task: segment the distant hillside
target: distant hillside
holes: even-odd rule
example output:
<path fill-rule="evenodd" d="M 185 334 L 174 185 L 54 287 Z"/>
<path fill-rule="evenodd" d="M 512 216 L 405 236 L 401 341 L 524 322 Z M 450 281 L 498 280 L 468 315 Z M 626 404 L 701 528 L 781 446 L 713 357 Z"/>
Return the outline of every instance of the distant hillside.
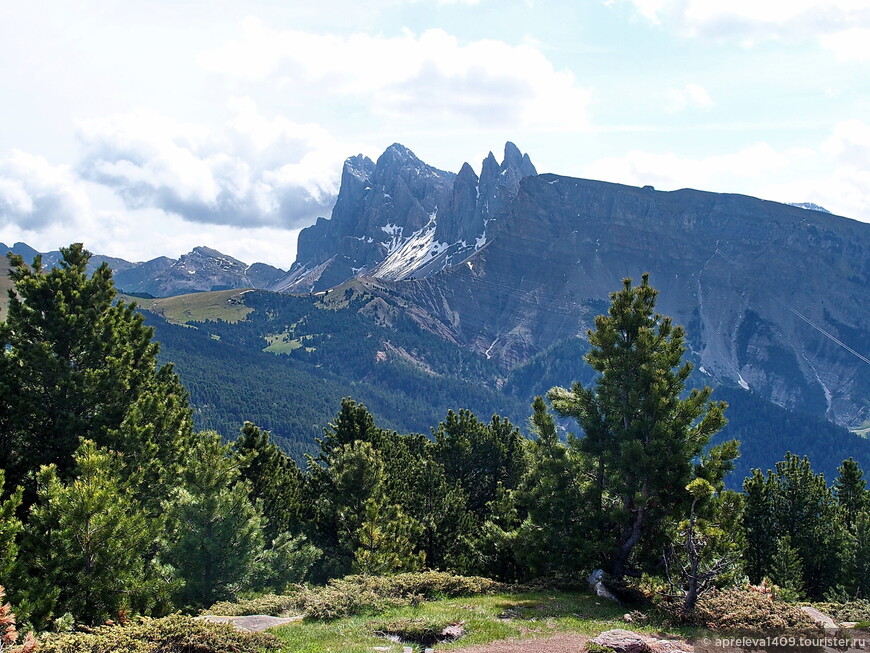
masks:
<path fill-rule="evenodd" d="M 119 258 L 96 253 L 92 258 L 89 265 L 90 272 L 105 262 L 112 270 L 116 287 L 122 292 L 159 297 L 171 296 L 195 292 L 243 288 L 270 288 L 287 273 L 283 270 L 263 263 L 247 264 L 211 248 L 200 246 L 176 260 L 168 257 L 160 257 L 144 262 L 132 262 Z M 10 247 L 0 243 L 0 255 L 10 251 L 21 256 L 29 264 L 37 255 L 41 255 L 44 268 L 51 268 L 58 264 L 60 252 L 56 250 L 41 253 L 25 243 L 19 242 Z"/>
<path fill-rule="evenodd" d="M 528 413 L 527 402 L 503 395 L 497 388 L 502 381 L 498 368 L 484 357 L 455 346 L 419 328 L 411 319 L 389 310 L 381 313 L 364 298 L 349 293 L 321 298 L 256 291 L 221 291 L 143 301 L 143 308 L 161 344 L 161 360 L 174 363 L 191 396 L 198 427 L 215 429 L 232 439 L 245 419 L 272 430 L 294 456 L 311 449 L 324 426 L 335 417 L 342 397 L 351 396 L 367 405 L 385 428 L 427 433 L 452 409 L 468 408 L 487 419 L 494 411 L 523 425 Z"/>
<path fill-rule="evenodd" d="M 173 362 L 190 392 L 198 427 L 215 429 L 232 439 L 243 421 L 249 419 L 274 432 L 285 449 L 298 458 L 313 448 L 314 440 L 334 417 L 342 396 L 351 396 L 367 405 L 383 426 L 405 432 L 429 432 L 451 409 L 468 408 L 486 420 L 493 412 L 506 416 L 526 431 L 532 398 L 556 385 L 570 386 L 576 379 L 588 385 L 594 377 L 582 358 L 588 347 L 584 339 L 571 337 L 505 374 L 495 362 L 419 328 L 408 316 L 356 288 L 349 287 L 319 297 L 285 295 L 261 291 L 222 291 L 146 301 L 148 322 L 155 327 L 163 361 Z M 815 468 L 832 478 L 842 460 L 852 455 L 870 470 L 870 442 L 817 416 L 790 412 L 740 388 L 719 385 L 713 398 L 729 402 L 729 424 L 718 439 L 741 438 L 743 455 L 729 484 L 737 487 L 752 467 L 769 468 L 788 451 L 811 456 Z M 576 432 L 576 423 L 562 421 L 563 432 Z M 696 372 L 694 383 L 706 383 L 710 378 Z"/>

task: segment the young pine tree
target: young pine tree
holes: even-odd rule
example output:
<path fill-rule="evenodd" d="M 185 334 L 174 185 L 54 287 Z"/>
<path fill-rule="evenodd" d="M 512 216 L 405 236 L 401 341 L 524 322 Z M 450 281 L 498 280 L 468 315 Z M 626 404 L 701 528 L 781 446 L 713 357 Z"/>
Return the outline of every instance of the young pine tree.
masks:
<path fill-rule="evenodd" d="M 598 514 L 588 508 L 594 500 L 594 488 L 589 479 L 591 475 L 583 457 L 571 446 L 559 442 L 556 425 L 541 396 L 534 399 L 531 429 L 536 438 L 529 445 L 529 468 L 518 491 L 519 502 L 526 507 L 527 517 L 520 529 L 519 538 L 520 556 L 533 575 L 542 576 L 564 573 L 576 573 L 589 568 L 597 552 L 608 548 L 599 535 L 603 529 L 592 520 Z M 596 533 L 597 537 L 590 537 L 589 533 Z"/>
<path fill-rule="evenodd" d="M 798 551 L 793 545 L 789 535 L 784 535 L 777 540 L 777 548 L 771 561 L 770 578 L 781 590 L 780 597 L 786 600 L 793 601 L 800 600 L 803 596 L 804 581 L 803 576 L 803 562 Z"/>
<path fill-rule="evenodd" d="M 38 628 L 44 628 L 51 617 L 69 612 L 77 622 L 91 625 L 116 618 L 120 610 L 141 609 L 150 603 L 153 589 L 148 577 L 151 560 L 147 559 L 160 531 L 160 524 L 148 518 L 136 498 L 124 483 L 125 468 L 119 456 L 84 439 L 73 457 L 72 478 L 64 483 L 53 465 L 43 467 L 38 474 L 37 500 L 31 512 L 26 531 L 27 564 L 29 579 L 26 590 L 22 590 L 32 608 L 30 618 Z"/>
<path fill-rule="evenodd" d="M 827 591 L 847 583 L 852 538 L 846 526 L 843 511 L 823 475 L 813 473 L 808 459 L 789 453 L 765 477 L 757 469 L 744 483 L 746 506 L 744 518 L 748 544 L 747 556 L 749 577 L 754 581 L 771 574 L 777 553 L 780 549 L 780 539 L 787 536 L 802 563 L 803 592 L 812 599 L 821 599 Z"/>
<path fill-rule="evenodd" d="M 163 557 L 175 570 L 181 584 L 177 596 L 178 604 L 191 608 L 206 607 L 218 601 L 234 599 L 239 592 L 251 586 L 257 577 L 257 564 L 264 551 L 262 514 L 249 499 L 247 485 L 240 480 L 239 465 L 229 445 L 222 445 L 219 434 L 209 432 L 199 433 L 194 446 L 193 456 L 181 480 L 168 514 L 169 526 L 168 545 Z"/>
<path fill-rule="evenodd" d="M 856 517 L 855 528 L 855 551 L 853 561 L 852 588 L 857 596 L 866 599 L 870 599 L 870 511 L 863 511 Z"/>
<path fill-rule="evenodd" d="M 0 468 L 0 579 L 10 579 L 18 566 L 18 556 L 19 552 L 17 541 L 22 529 L 22 524 L 16 513 L 22 501 L 22 491 L 20 487 L 11 492 L 7 498 L 3 499 L 5 488 L 5 472 Z"/>
<path fill-rule="evenodd" d="M 554 388 L 547 394 L 557 414 L 576 418 L 585 435 L 578 441 L 579 450 L 592 462 L 598 494 L 594 504 L 601 520 L 611 520 L 616 546 L 609 552 L 610 572 L 619 580 L 630 570 L 634 550 L 641 544 L 650 554 L 662 550 L 664 543 L 654 534 L 663 532 L 662 525 L 675 516 L 687 514 L 690 498 L 684 489 L 693 478 L 693 463 L 711 439 L 725 424 L 723 403 L 710 402 L 711 388 L 693 389 L 683 398 L 683 389 L 693 366 L 682 359 L 686 349 L 684 329 L 673 325 L 670 318 L 655 313 L 657 292 L 649 283 L 648 275 L 644 275 L 640 286 L 632 287 L 631 280 L 625 278 L 623 289 L 612 294 L 609 314 L 595 317 L 596 330 L 587 332 L 591 348 L 584 359 L 599 375 L 593 387 L 586 388 L 576 382 L 571 389 Z M 606 504 L 617 501 L 615 510 Z"/>

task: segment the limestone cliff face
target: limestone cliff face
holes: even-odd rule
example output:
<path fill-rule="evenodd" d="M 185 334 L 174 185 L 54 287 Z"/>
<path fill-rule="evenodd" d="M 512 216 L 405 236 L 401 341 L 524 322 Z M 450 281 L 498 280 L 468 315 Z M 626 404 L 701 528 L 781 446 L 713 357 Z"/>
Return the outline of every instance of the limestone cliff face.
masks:
<path fill-rule="evenodd" d="M 392 280 L 429 276 L 466 258 L 486 242 L 487 224 L 505 213 L 518 192 L 520 178 L 537 173 L 527 155 L 523 155 L 513 143 L 507 143 L 503 162 L 499 165 L 491 153 L 484 162 L 480 177 L 465 163 L 458 175 L 428 166 L 402 145 L 394 144 L 375 163 L 361 155 L 349 158 L 343 168 L 339 195 L 330 219 L 318 219 L 316 224 L 302 231 L 299 237 L 297 259 L 287 276 L 272 288 L 284 292 L 308 292 L 325 290 L 354 277 L 364 276 Z"/>
<path fill-rule="evenodd" d="M 512 367 L 564 337 L 586 333 L 596 315 L 607 309 L 609 293 L 619 287 L 622 278 L 650 272 L 653 285 L 661 291 L 658 309 L 687 327 L 689 343 L 703 370 L 714 379 L 741 385 L 782 405 L 828 416 L 837 423 L 854 426 L 867 419 L 870 377 L 870 313 L 865 297 L 870 279 L 870 224 L 744 196 L 686 190 L 666 192 L 550 175 L 523 178 L 508 215 L 490 227 L 488 244 L 457 266 L 428 278 L 389 284 L 389 291 L 415 307 L 419 322 Z"/>

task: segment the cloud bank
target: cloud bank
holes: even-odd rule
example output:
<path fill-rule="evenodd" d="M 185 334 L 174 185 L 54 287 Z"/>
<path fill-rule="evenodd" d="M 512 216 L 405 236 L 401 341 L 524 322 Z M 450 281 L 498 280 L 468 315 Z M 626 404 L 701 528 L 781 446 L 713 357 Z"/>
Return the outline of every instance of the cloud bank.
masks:
<path fill-rule="evenodd" d="M 68 166 L 53 166 L 45 158 L 13 149 L 9 154 L 0 158 L 0 226 L 14 225 L 31 230 L 45 227 L 57 223 L 76 223 L 86 217 L 91 210 L 87 195 Z"/>
<path fill-rule="evenodd" d="M 409 31 L 393 38 L 361 33 L 347 36 L 273 30 L 256 18 L 246 19 L 242 38 L 200 55 L 199 62 L 206 69 L 253 82 L 273 81 L 293 89 L 293 93 L 315 95 L 326 93 L 356 102 L 359 110 L 396 120 L 459 122 L 480 126 L 509 126 L 518 128 L 585 130 L 590 92 L 578 86 L 572 73 L 557 70 L 534 44 L 511 45 L 498 40 L 480 40 L 463 44 L 442 29 L 429 29 L 418 36 Z"/>
<path fill-rule="evenodd" d="M 81 125 L 78 136 L 84 153 L 76 169 L 82 178 L 111 187 L 130 208 L 151 207 L 178 214 L 190 221 L 223 225 L 295 228 L 310 222 L 319 215 L 329 214 L 337 190 L 334 179 L 346 152 L 322 127 L 312 124 L 298 124 L 282 118 L 268 119 L 259 114 L 252 99 L 233 99 L 229 105 L 235 114 L 223 134 L 214 133 L 201 126 L 180 123 L 151 112 L 138 112 L 93 120 Z"/>

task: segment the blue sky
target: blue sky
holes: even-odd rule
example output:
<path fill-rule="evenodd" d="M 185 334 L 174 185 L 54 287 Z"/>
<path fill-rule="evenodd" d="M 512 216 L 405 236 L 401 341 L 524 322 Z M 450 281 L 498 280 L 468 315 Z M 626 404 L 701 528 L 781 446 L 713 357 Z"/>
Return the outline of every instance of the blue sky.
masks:
<path fill-rule="evenodd" d="M 812 201 L 851 218 L 870 222 L 870 0 L 474 0 L 321 0 L 316 7 L 297 2 L 162 1 L 36 1 L 0 5 L 0 242 L 22 241 L 44 250 L 82 239 L 91 250 L 137 260 L 183 253 L 202 243 L 247 261 L 262 260 L 287 268 L 294 261 L 297 231 L 332 210 L 343 158 L 360 152 L 374 159 L 392 142 L 401 142 L 430 164 L 456 172 L 465 160 L 478 169 L 483 156 L 510 140 L 529 153 L 539 170 L 673 190 L 685 187 L 749 194 L 779 201 Z"/>

